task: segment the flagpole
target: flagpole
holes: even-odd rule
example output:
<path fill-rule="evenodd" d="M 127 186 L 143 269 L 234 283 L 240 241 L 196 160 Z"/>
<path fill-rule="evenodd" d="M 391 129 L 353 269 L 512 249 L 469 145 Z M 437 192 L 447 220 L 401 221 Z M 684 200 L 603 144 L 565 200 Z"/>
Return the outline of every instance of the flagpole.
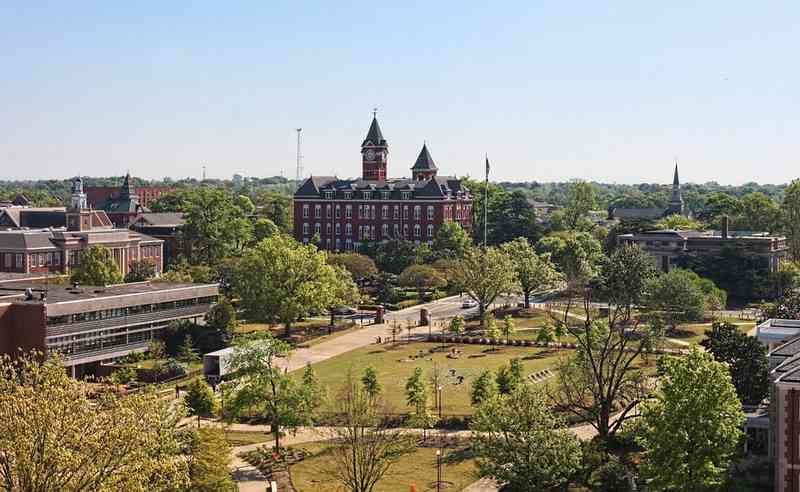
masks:
<path fill-rule="evenodd" d="M 485 178 L 484 197 L 484 237 L 483 246 L 485 250 L 487 246 L 488 228 L 488 183 L 489 172 L 490 168 L 487 154 L 485 158 L 486 168 Z"/>

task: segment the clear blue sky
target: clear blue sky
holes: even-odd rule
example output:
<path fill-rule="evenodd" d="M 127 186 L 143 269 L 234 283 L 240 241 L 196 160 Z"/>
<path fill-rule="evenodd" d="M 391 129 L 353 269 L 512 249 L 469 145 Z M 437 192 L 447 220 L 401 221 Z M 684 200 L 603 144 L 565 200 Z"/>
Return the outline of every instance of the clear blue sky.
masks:
<path fill-rule="evenodd" d="M 670 182 L 672 157 L 678 156 L 684 181 L 783 182 L 799 176 L 798 151 L 800 124 L 800 1 L 556 2 L 404 2 L 401 8 L 384 3 L 251 1 L 27 2 L 10 0 L 0 5 L 0 178 L 65 177 L 75 175 L 119 175 L 128 170 L 140 177 L 197 176 L 204 161 L 210 176 L 294 174 L 295 127 L 303 127 L 305 173 L 356 176 L 360 171 L 359 148 L 375 105 L 390 148 L 390 176 L 406 176 L 424 140 L 443 173 L 480 176 L 485 151 L 492 161 L 493 179 L 550 181 L 580 178 L 611 182 Z"/>

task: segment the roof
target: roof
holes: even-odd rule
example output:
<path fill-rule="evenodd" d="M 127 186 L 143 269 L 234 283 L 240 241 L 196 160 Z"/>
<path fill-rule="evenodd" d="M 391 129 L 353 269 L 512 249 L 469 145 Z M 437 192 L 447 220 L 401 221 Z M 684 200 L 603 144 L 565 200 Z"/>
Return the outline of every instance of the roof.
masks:
<path fill-rule="evenodd" d="M 763 343 L 779 343 L 800 335 L 800 320 L 770 319 L 757 326 L 756 333 L 756 338 Z"/>
<path fill-rule="evenodd" d="M 313 176 L 304 181 L 295 193 L 294 198 L 319 198 L 324 191 L 334 191 L 338 196 L 341 192 L 350 191 L 368 191 L 389 192 L 393 194 L 392 199 L 397 199 L 401 191 L 412 191 L 415 197 L 445 197 L 448 192 L 455 194 L 468 191 L 459 178 L 451 176 L 435 176 L 425 180 L 413 180 L 405 178 L 380 181 L 357 179 L 341 179 L 329 176 Z"/>
<path fill-rule="evenodd" d="M 213 356 L 220 357 L 230 355 L 234 353 L 235 349 L 235 347 L 228 347 L 222 349 L 204 354 L 204 357 L 209 356 Z"/>
<path fill-rule="evenodd" d="M 34 250 L 56 250 L 56 246 L 52 243 L 53 233 L 49 230 L 34 230 L 30 231 L 20 230 L 12 230 L 10 231 L 0 231 L 0 249 L 7 251 L 18 251 L 20 252 Z"/>
<path fill-rule="evenodd" d="M 55 227 L 63 227 L 66 223 L 66 211 L 65 207 L 36 207 L 13 206 L 0 210 L 0 226 L 9 227 L 27 227 L 32 228 Z"/>
<path fill-rule="evenodd" d="M 362 147 L 367 145 L 382 146 L 386 145 L 386 141 L 383 136 L 379 125 L 376 117 L 374 115 L 372 121 L 366 137 L 363 143 L 362 142 Z"/>
<path fill-rule="evenodd" d="M 115 214 L 124 213 L 136 213 L 145 210 L 139 203 L 137 198 L 133 197 L 128 197 L 112 198 L 101 204 L 99 208 L 107 213 Z"/>
<path fill-rule="evenodd" d="M 156 227 L 179 227 L 185 225 L 185 214 L 178 212 L 167 212 L 159 213 L 147 212 L 142 214 L 136 219 L 136 223 L 138 224 Z"/>
<path fill-rule="evenodd" d="M 417 159 L 411 169 L 414 170 L 429 170 L 433 171 L 438 169 L 431 156 L 426 144 L 424 144 Z"/>

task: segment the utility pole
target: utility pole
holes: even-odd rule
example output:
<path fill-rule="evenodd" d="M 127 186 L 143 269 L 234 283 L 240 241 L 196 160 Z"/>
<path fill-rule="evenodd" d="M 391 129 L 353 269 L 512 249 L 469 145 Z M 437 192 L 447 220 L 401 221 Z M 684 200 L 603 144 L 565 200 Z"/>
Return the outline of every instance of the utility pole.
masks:
<path fill-rule="evenodd" d="M 303 175 L 302 168 L 301 140 L 301 136 L 302 128 L 296 128 L 297 135 L 296 156 L 296 182 L 298 189 Z"/>
<path fill-rule="evenodd" d="M 206 180 L 206 167 L 204 164 L 202 167 L 202 182 L 205 182 Z"/>

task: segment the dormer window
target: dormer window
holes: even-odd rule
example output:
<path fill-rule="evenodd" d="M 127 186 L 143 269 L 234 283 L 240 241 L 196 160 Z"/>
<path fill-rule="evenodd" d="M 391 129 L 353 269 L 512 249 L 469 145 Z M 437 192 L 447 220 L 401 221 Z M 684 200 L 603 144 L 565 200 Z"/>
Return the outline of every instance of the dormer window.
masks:
<path fill-rule="evenodd" d="M 402 192 L 402 199 L 405 200 L 410 200 L 412 194 L 413 193 L 405 191 L 407 192 Z"/>
<path fill-rule="evenodd" d="M 382 192 L 382 199 L 384 200 L 388 200 L 390 197 L 390 192 L 386 191 Z"/>
<path fill-rule="evenodd" d="M 332 191 L 325 191 L 324 195 L 325 199 L 330 200 L 332 200 L 334 197 L 334 192 Z"/>
<path fill-rule="evenodd" d="M 352 192 L 347 191 L 343 193 L 344 199 L 351 199 L 352 197 Z"/>
<path fill-rule="evenodd" d="M 363 194 L 363 199 L 367 200 L 371 199 L 371 192 L 367 191 L 364 191 Z"/>

